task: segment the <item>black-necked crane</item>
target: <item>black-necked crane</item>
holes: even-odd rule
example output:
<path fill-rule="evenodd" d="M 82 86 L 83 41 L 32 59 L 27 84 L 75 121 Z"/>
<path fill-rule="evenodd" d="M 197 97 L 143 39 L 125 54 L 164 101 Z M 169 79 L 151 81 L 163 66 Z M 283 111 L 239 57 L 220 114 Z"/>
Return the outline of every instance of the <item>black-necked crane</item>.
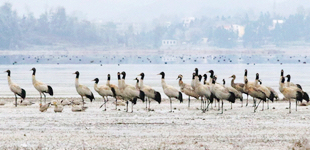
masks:
<path fill-rule="evenodd" d="M 40 94 L 40 104 L 42 101 L 42 93 L 44 96 L 45 104 L 46 102 L 46 97 L 45 93 L 49 93 L 50 96 L 53 96 L 53 90 L 51 86 L 41 82 L 35 79 L 37 78 L 35 76 L 36 72 L 36 68 L 34 68 L 30 69 L 33 71 L 32 76 L 32 83 L 35 88 Z"/>
<path fill-rule="evenodd" d="M 104 101 L 102 105 L 101 104 L 100 109 L 104 104 L 105 106 L 104 112 L 105 110 L 106 112 L 106 104 L 108 100 L 108 96 L 109 96 L 113 97 L 114 95 L 110 87 L 106 85 L 102 85 L 98 86 L 99 80 L 100 79 L 96 78 L 92 81 L 95 81 L 94 86 L 95 91 L 101 96 L 103 97 Z"/>
<path fill-rule="evenodd" d="M 288 75 L 284 76 L 288 78 L 287 79 L 286 86 L 290 87 L 291 86 L 299 88 L 302 90 L 302 86 L 299 84 L 295 84 L 292 82 L 290 82 L 291 77 L 289 73 Z M 283 76 L 284 71 L 282 69 L 281 74 Z"/>
<path fill-rule="evenodd" d="M 147 99 L 149 103 L 149 108 L 146 110 L 150 110 L 150 103 L 152 98 L 153 100 L 157 101 L 160 105 L 161 101 L 161 94 L 157 91 L 149 86 L 144 84 L 144 79 L 145 75 L 143 72 L 138 75 L 141 76 L 140 81 L 140 90 L 142 90 L 145 94 L 147 98 L 146 99 L 146 108 L 147 106 Z"/>
<path fill-rule="evenodd" d="M 76 90 L 81 97 L 82 99 L 82 107 L 84 107 L 84 98 L 83 98 L 84 96 L 90 99 L 91 103 L 94 99 L 95 100 L 94 96 L 90 89 L 87 86 L 79 84 L 79 75 L 80 75 L 79 71 L 77 71 L 74 73 L 72 74 L 76 74 L 75 84 Z"/>
<path fill-rule="evenodd" d="M 192 85 L 187 84 L 182 81 L 183 75 L 179 74 L 177 79 L 179 79 L 179 85 L 181 92 L 187 95 L 188 95 L 188 107 L 190 107 L 190 97 L 195 97 L 193 98 L 199 99 L 199 95 L 195 92 L 191 86 Z M 194 75 L 193 78 L 191 79 L 194 79 Z"/>
<path fill-rule="evenodd" d="M 253 97 L 253 99 L 255 98 L 260 99 L 260 100 L 259 104 L 262 100 L 265 101 L 267 100 L 267 96 L 266 95 L 262 90 L 257 88 L 258 87 L 253 86 L 249 86 L 248 81 L 248 79 L 245 79 L 244 91 L 248 93 L 249 95 Z M 256 110 L 258 106 L 258 104 L 255 108 L 254 106 L 254 112 L 256 112 Z"/>
<path fill-rule="evenodd" d="M 135 86 L 137 90 L 140 90 L 139 79 L 137 77 L 133 80 L 136 80 L 136 82 Z"/>
<path fill-rule="evenodd" d="M 248 72 L 247 69 L 245 69 L 244 78 L 244 83 L 247 78 L 247 76 Z M 252 82 L 248 81 L 248 85 L 249 87 L 254 86 L 255 86 L 255 82 Z M 255 107 L 256 106 L 256 102 L 253 98 L 253 107 Z M 250 94 L 247 94 L 247 99 L 246 106 L 248 106 L 248 95 Z"/>
<path fill-rule="evenodd" d="M 200 83 L 202 82 L 199 82 L 199 79 L 198 70 L 199 69 L 195 68 L 195 73 L 193 74 L 194 76 L 194 80 L 193 84 L 194 88 L 193 88 L 196 93 L 198 94 L 201 99 L 201 108 L 202 112 L 204 112 L 209 109 L 208 108 L 209 104 L 212 104 L 213 102 L 214 96 L 211 92 L 210 85 L 204 85 Z M 206 102 L 208 101 L 208 106 L 206 106 Z M 206 100 L 203 99 L 206 98 Z"/>
<path fill-rule="evenodd" d="M 225 86 L 225 82 L 226 84 L 225 79 L 223 79 L 223 86 L 231 92 L 233 92 L 235 95 L 236 99 L 238 99 L 242 102 L 243 101 L 243 97 L 241 92 L 230 86 Z M 231 104 L 231 110 L 232 108 L 232 102 Z"/>
<path fill-rule="evenodd" d="M 236 78 L 236 77 L 237 76 L 233 75 L 229 78 L 232 78 L 231 83 L 231 87 L 235 88 L 236 90 L 247 95 L 248 95 L 244 90 L 244 83 L 236 83 L 234 82 Z M 243 101 L 242 99 L 242 103 L 241 107 L 243 107 Z"/>
<path fill-rule="evenodd" d="M 307 93 L 303 91 L 302 86 L 299 84 L 295 84 L 290 82 L 291 76 L 289 74 L 285 77 L 287 77 L 287 86 L 290 87 L 296 87 L 302 90 L 303 92 L 303 99 L 307 101 L 308 99 L 309 101 L 309 97 Z"/>
<path fill-rule="evenodd" d="M 204 85 L 207 84 L 209 84 L 209 82 L 207 82 L 207 74 L 205 74 L 203 75 L 204 79 Z"/>
<path fill-rule="evenodd" d="M 127 73 L 123 71 L 121 74 L 122 74 L 121 87 L 122 94 L 121 94 L 125 101 L 126 100 L 127 100 L 126 103 L 127 104 L 126 109 L 127 107 L 126 112 L 128 112 L 128 101 L 131 101 L 132 103 L 132 113 L 133 111 L 133 105 L 136 104 L 138 98 L 142 100 L 144 103 L 145 97 L 145 93 L 141 90 L 136 89 L 136 87 L 132 85 L 128 84 L 125 83 L 126 74 Z"/>
<path fill-rule="evenodd" d="M 273 92 L 270 91 L 266 86 L 258 84 L 259 80 L 259 74 L 258 73 L 256 74 L 255 87 L 256 87 L 262 90 L 266 94 L 267 98 L 273 102 L 274 100 L 274 96 Z M 264 100 L 263 102 L 263 109 L 264 107 Z M 269 108 L 269 103 L 267 103 L 268 105 L 268 110 Z"/>
<path fill-rule="evenodd" d="M 25 90 L 21 88 L 16 84 L 11 81 L 11 71 L 9 70 L 5 71 L 8 73 L 8 78 L 7 76 L 8 81 L 8 85 L 9 85 L 11 91 L 14 93 L 15 97 L 15 107 L 17 107 L 17 95 L 19 96 L 23 99 L 25 99 L 26 95 L 26 91 Z"/>
<path fill-rule="evenodd" d="M 277 92 L 271 87 L 270 86 L 266 86 L 269 90 L 274 96 L 274 97 L 277 101 L 279 97 Z M 258 81 L 260 84 L 261 85 L 262 85 L 262 81 L 260 78 Z M 268 108 L 269 110 L 269 105 Z"/>
<path fill-rule="evenodd" d="M 165 73 L 163 72 L 160 73 L 157 75 L 161 75 L 162 76 L 161 81 L 162 87 L 165 94 L 166 94 L 170 101 L 170 108 L 171 108 L 170 112 L 172 112 L 172 102 L 171 98 L 175 98 L 179 100 L 181 104 L 183 101 L 182 93 L 174 87 L 170 85 L 167 85 L 165 81 Z"/>
<path fill-rule="evenodd" d="M 297 110 L 297 101 L 298 101 L 302 102 L 303 96 L 303 91 L 301 89 L 294 87 L 287 87 L 285 84 L 285 77 L 282 77 L 282 79 L 280 83 L 279 84 L 279 91 L 283 94 L 285 98 L 289 100 L 289 113 L 291 113 L 291 99 L 296 99 L 296 112 Z"/>
<path fill-rule="evenodd" d="M 206 73 L 210 73 L 209 85 L 211 85 L 213 80 L 215 77 L 214 71 L 212 70 L 210 70 Z M 221 103 L 220 102 L 220 99 L 216 98 L 216 95 L 215 98 L 216 100 L 214 103 L 214 107 L 216 107 L 216 101 L 217 101 L 219 102 L 217 103 Z M 220 111 L 220 104 L 219 105 L 218 111 L 219 109 Z M 214 83 L 220 85 L 222 84 L 216 83 Z M 206 85 L 208 83 L 207 81 Z"/>
<path fill-rule="evenodd" d="M 216 78 L 215 76 L 212 80 L 211 88 L 211 92 L 219 99 L 222 101 L 222 112 L 219 114 L 223 114 L 223 100 L 226 100 L 232 103 L 235 103 L 235 95 L 234 93 L 229 91 L 228 89 L 223 86 L 219 84 L 216 84 Z M 219 106 L 220 108 L 220 105 Z"/>
<path fill-rule="evenodd" d="M 118 86 L 110 83 L 111 77 L 109 73 L 107 76 L 107 81 L 106 85 L 110 87 L 112 92 L 113 92 L 113 96 L 114 96 L 116 100 L 115 103 L 115 110 L 117 110 L 117 98 L 120 97 L 121 97 L 120 90 Z M 119 76 L 119 81 L 120 79 L 120 74 Z"/>

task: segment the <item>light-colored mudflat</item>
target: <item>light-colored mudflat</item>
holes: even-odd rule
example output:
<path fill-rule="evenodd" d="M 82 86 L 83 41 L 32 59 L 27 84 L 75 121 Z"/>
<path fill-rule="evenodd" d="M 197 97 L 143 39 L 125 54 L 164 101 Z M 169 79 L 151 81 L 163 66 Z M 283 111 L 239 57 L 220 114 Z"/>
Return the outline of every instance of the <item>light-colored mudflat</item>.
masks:
<path fill-rule="evenodd" d="M 39 103 L 37 102 L 30 106 L 18 106 L 16 109 L 12 103 L 13 99 L 9 98 L 4 106 L 0 106 L 0 149 L 12 149 L 16 148 L 35 149 L 113 149 L 287 149 L 292 147 L 299 143 L 306 143 L 301 146 L 307 146 L 310 135 L 310 111 L 309 106 L 299 106 L 297 113 L 295 110 L 295 103 L 292 104 L 292 113 L 288 114 L 288 101 L 279 101 L 274 103 L 270 103 L 270 109 L 261 111 L 262 105 L 261 103 L 257 112 L 253 114 L 253 107 L 241 107 L 240 101 L 233 105 L 232 111 L 228 102 L 224 102 L 224 114 L 219 115 L 217 109 L 214 108 L 205 113 L 200 112 L 200 101 L 195 100 L 191 100 L 191 108 L 188 110 L 186 99 L 181 105 L 178 101 L 173 101 L 174 112 L 169 112 L 170 108 L 168 101 L 164 100 L 162 104 L 151 102 L 151 107 L 154 111 L 147 112 L 145 109 L 145 104 L 140 101 L 134 107 L 134 113 L 128 113 L 124 111 L 125 106 L 118 106 L 119 110 L 114 110 L 115 106 L 112 97 L 107 104 L 107 111 L 103 111 L 99 108 L 103 100 L 98 98 L 95 102 L 91 103 L 87 100 L 85 105 L 89 108 L 84 112 L 71 112 L 71 106 L 65 106 L 63 113 L 54 113 L 53 106 L 43 113 L 39 111 Z M 129 104 L 129 111 L 131 111 L 131 104 Z M 251 99 L 249 105 L 253 105 Z M 36 101 L 30 98 L 29 101 Z M 47 99 L 48 102 L 53 99 Z"/>

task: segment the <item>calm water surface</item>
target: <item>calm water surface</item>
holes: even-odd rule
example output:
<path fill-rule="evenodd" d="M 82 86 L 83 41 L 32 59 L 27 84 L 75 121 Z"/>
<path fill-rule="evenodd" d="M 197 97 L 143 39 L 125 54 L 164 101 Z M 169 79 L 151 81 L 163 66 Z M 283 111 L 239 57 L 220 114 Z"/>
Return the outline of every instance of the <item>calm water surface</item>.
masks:
<path fill-rule="evenodd" d="M 80 84 L 83 84 L 89 87 L 94 93 L 96 97 L 100 96 L 93 89 L 94 82 L 92 81 L 95 77 L 100 79 L 99 84 L 105 84 L 107 79 L 107 74 L 111 74 L 111 83 L 118 85 L 117 84 L 117 72 L 126 71 L 127 74 L 126 79 L 126 84 L 135 84 L 134 78 L 143 71 L 145 74 L 144 84 L 146 84 L 161 92 L 163 97 L 166 98 L 161 87 L 161 76 L 156 75 L 162 71 L 166 72 L 166 83 L 172 85 L 179 89 L 177 80 L 176 79 L 179 74 L 182 74 L 184 78 L 183 80 L 186 84 L 191 82 L 191 76 L 194 71 L 194 68 L 199 68 L 199 73 L 203 74 L 212 69 L 213 69 L 218 77 L 218 82 L 222 83 L 221 79 L 226 78 L 226 85 L 230 85 L 230 76 L 234 73 L 237 77 L 236 82 L 243 82 L 244 69 L 248 69 L 248 79 L 254 81 L 256 73 L 259 73 L 264 85 L 271 86 L 278 92 L 280 70 L 284 69 L 285 74 L 291 74 L 292 78 L 292 82 L 301 84 L 303 88 L 306 92 L 310 92 L 310 82 L 309 73 L 310 75 L 309 65 L 305 64 L 289 64 L 285 65 L 275 64 L 258 64 L 254 65 L 226 64 L 184 64 L 180 65 L 174 64 L 150 64 L 146 65 L 132 64 L 122 64 L 119 66 L 116 64 L 103 65 L 101 66 L 97 64 L 63 64 L 59 65 L 49 64 L 28 64 L 24 65 L 0 65 L 0 97 L 14 97 L 8 86 L 6 69 L 11 69 L 11 78 L 13 82 L 18 84 L 21 87 L 25 89 L 27 93 L 27 97 L 39 97 L 39 93 L 35 89 L 32 84 L 32 71 L 29 70 L 33 67 L 37 68 L 36 77 L 38 80 L 52 86 L 54 90 L 54 97 L 79 97 L 75 89 L 75 74 L 72 74 L 76 71 L 80 71 Z"/>

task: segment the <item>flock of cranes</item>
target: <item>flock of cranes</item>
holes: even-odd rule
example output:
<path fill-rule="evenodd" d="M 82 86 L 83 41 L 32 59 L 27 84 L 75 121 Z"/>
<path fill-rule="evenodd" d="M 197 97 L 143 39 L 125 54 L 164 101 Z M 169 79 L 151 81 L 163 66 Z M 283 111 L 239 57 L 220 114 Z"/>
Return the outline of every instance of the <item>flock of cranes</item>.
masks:
<path fill-rule="evenodd" d="M 234 104 L 237 98 L 242 102 L 241 107 L 243 107 L 243 98 L 242 94 L 246 94 L 247 96 L 246 106 L 248 106 L 248 96 L 250 95 L 253 99 L 254 112 L 256 111 L 260 103 L 263 102 L 262 110 L 264 110 L 264 103 L 267 102 L 267 109 L 269 109 L 269 102 L 279 98 L 278 94 L 275 90 L 268 86 L 263 85 L 257 72 L 254 82 L 250 82 L 247 76 L 247 69 L 245 69 L 244 78 L 244 83 L 235 83 L 236 75 L 231 75 L 231 86 L 227 86 L 225 81 L 223 78 L 223 84 L 217 82 L 217 76 L 215 75 L 213 70 L 209 70 L 206 74 L 202 75 L 199 74 L 198 68 L 195 68 L 192 75 L 192 79 L 190 84 L 185 83 L 182 81 L 183 75 L 179 74 L 177 78 L 180 90 L 177 88 L 167 84 L 165 80 L 165 72 L 160 72 L 161 80 L 163 91 L 170 101 L 170 112 L 172 112 L 172 98 L 179 100 L 182 104 L 183 100 L 183 93 L 188 96 L 188 107 L 190 107 L 190 96 L 201 100 L 201 108 L 202 112 L 208 111 L 210 104 L 212 108 L 212 102 L 216 107 L 216 102 L 218 102 L 218 110 L 222 109 L 221 114 L 223 113 L 224 100 Z M 94 88 L 97 93 L 102 96 L 104 101 L 100 108 L 104 105 L 104 111 L 106 111 L 106 104 L 108 100 L 108 97 L 114 97 L 116 101 L 115 105 L 115 109 L 117 109 L 117 100 L 122 98 L 126 103 L 126 112 L 128 112 L 128 105 L 130 101 L 132 104 L 131 112 L 133 112 L 133 105 L 135 105 L 139 99 L 146 103 L 146 110 L 151 110 L 150 105 L 151 101 L 155 101 L 160 104 L 162 100 L 160 92 L 157 91 L 150 86 L 144 84 L 145 75 L 143 72 L 139 74 L 140 78 L 135 78 L 137 84 L 133 85 L 128 84 L 125 82 L 126 76 L 126 72 L 117 72 L 118 85 L 110 84 L 111 76 L 109 73 L 107 76 L 107 81 L 105 85 L 99 85 L 99 78 L 94 78 Z M 289 74 L 284 77 L 284 71 L 281 70 L 279 85 L 279 90 L 289 102 L 289 113 L 291 113 L 291 100 L 296 99 L 296 112 L 297 110 L 297 102 L 305 100 L 309 103 L 309 95 L 303 90 L 301 85 L 290 82 L 291 77 Z M 32 82 L 34 87 L 40 94 L 40 111 L 43 112 L 47 110 L 51 103 L 46 103 L 46 93 L 53 97 L 53 90 L 51 86 L 39 81 L 35 79 L 36 69 L 32 67 Z M 82 98 L 81 106 L 72 108 L 72 111 L 82 111 L 86 109 L 84 106 L 84 97 L 88 98 L 91 102 L 95 99 L 94 95 L 88 87 L 79 83 L 79 78 L 80 74 L 78 70 L 74 74 L 76 75 L 75 82 L 76 91 Z M 11 71 L 7 69 L 8 77 L 8 82 L 10 89 L 15 94 L 15 105 L 17 108 L 17 96 L 21 96 L 21 104 L 26 97 L 26 91 L 11 81 Z M 55 106 L 55 112 L 61 112 L 63 109 L 62 103 L 53 102 Z M 43 93 L 45 105 L 42 104 L 42 95 Z M 207 82 L 208 74 L 210 74 L 210 78 Z M 256 106 L 256 100 L 259 100 L 258 104 Z M 288 80 L 285 82 L 285 78 Z M 202 83 L 202 78 L 204 78 Z"/>

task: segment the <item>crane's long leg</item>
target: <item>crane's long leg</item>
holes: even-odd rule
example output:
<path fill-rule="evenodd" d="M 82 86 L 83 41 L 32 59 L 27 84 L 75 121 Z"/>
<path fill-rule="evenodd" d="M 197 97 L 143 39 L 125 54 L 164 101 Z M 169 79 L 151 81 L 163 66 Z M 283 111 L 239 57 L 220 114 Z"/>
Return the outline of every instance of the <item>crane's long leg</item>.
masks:
<path fill-rule="evenodd" d="M 262 112 L 264 109 L 264 102 L 263 100 Z"/>
<path fill-rule="evenodd" d="M 248 93 L 247 96 L 246 107 L 248 106 Z"/>
<path fill-rule="evenodd" d="M 40 91 L 40 102 L 42 105 L 42 95 Z"/>
<path fill-rule="evenodd" d="M 254 107 L 254 112 L 256 112 L 256 108 L 257 109 L 259 105 L 262 100 L 261 99 L 256 107 Z"/>
<path fill-rule="evenodd" d="M 254 97 L 253 98 L 253 107 L 257 106 L 256 105 L 256 101 Z"/>
<path fill-rule="evenodd" d="M 203 102 L 203 112 L 206 112 L 207 108 L 206 105 L 207 99 L 203 97 L 202 96 Z"/>
<path fill-rule="evenodd" d="M 296 112 L 297 110 L 297 98 L 296 100 Z"/>
<path fill-rule="evenodd" d="M 133 107 L 134 103 L 132 101 L 132 109 L 131 113 L 133 113 Z"/>
<path fill-rule="evenodd" d="M 291 99 L 289 97 L 289 113 L 291 113 Z"/>
<path fill-rule="evenodd" d="M 221 113 L 217 113 L 219 114 L 223 114 L 223 99 L 222 102 L 222 108 L 221 106 L 222 110 Z M 218 106 L 220 109 L 220 102 Z"/>
<path fill-rule="evenodd" d="M 116 101 L 115 106 L 116 111 L 117 109 L 117 97 L 115 97 Z"/>
<path fill-rule="evenodd" d="M 107 99 L 106 101 L 105 97 L 103 97 L 104 101 L 105 108 L 104 111 L 106 111 L 106 107 Z"/>
<path fill-rule="evenodd" d="M 42 94 L 44 95 L 44 100 L 46 105 L 46 96 L 43 92 Z"/>
<path fill-rule="evenodd" d="M 188 108 L 190 108 L 190 95 L 188 98 Z"/>
<path fill-rule="evenodd" d="M 126 104 L 126 112 L 128 112 L 128 103 L 129 103 L 127 99 Z"/>
<path fill-rule="evenodd" d="M 201 96 L 201 110 L 203 110 L 203 101 Z"/>
<path fill-rule="evenodd" d="M 149 107 L 148 109 L 150 112 L 151 108 L 150 110 L 150 105 L 151 101 L 149 99 Z"/>
<path fill-rule="evenodd" d="M 146 111 L 148 111 L 147 102 L 148 99 L 146 98 L 145 100 L 146 104 Z"/>
<path fill-rule="evenodd" d="M 232 101 L 231 103 L 231 110 L 232 108 Z"/>
<path fill-rule="evenodd" d="M 269 109 L 269 101 L 267 101 L 267 109 Z"/>
<path fill-rule="evenodd" d="M 82 108 L 84 108 L 84 101 L 83 96 L 81 96 L 82 98 Z"/>
<path fill-rule="evenodd" d="M 15 107 L 17 107 L 17 97 L 15 93 Z"/>
<path fill-rule="evenodd" d="M 171 98 L 169 98 L 170 100 L 170 105 L 171 111 L 169 112 L 172 112 L 172 103 Z"/>

